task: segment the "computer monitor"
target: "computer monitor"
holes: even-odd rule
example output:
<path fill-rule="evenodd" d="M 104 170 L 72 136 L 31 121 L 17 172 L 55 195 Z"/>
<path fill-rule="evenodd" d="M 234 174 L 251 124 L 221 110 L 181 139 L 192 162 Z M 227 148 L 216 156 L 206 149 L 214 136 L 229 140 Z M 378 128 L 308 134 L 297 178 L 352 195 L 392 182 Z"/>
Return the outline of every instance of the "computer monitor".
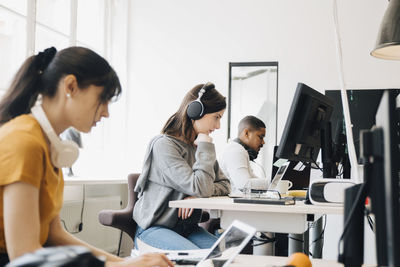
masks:
<path fill-rule="evenodd" d="M 372 212 L 380 211 L 385 211 L 376 216 L 376 229 L 377 249 L 380 245 L 381 250 L 378 250 L 378 260 L 386 259 L 388 262 L 378 262 L 378 264 L 383 264 L 386 266 L 400 266 L 400 215 L 399 192 L 400 151 L 399 150 L 399 120 L 396 108 L 396 100 L 397 92 L 393 90 L 385 90 L 380 103 L 376 116 L 376 127 L 375 131 L 381 130 L 381 140 L 373 139 L 373 148 L 379 146 L 383 149 L 378 150 L 379 154 L 375 158 L 372 164 L 372 179 L 374 183 L 369 186 L 372 200 Z M 376 196 L 382 197 L 378 203 L 373 203 Z M 386 250 L 382 249 L 382 245 L 377 242 L 386 242 Z M 382 186 L 375 186 L 378 184 Z"/>
<path fill-rule="evenodd" d="M 365 199 L 368 195 L 371 200 L 371 209 L 375 219 L 374 229 L 376 240 L 377 262 L 378 266 L 389 266 L 391 267 L 400 266 L 400 205 L 399 201 L 400 161 L 399 139 L 400 133 L 399 115 L 396 106 L 397 91 L 393 90 L 385 90 L 382 95 L 380 103 L 376 113 L 376 122 L 372 129 L 362 131 L 360 146 L 360 154 L 364 161 L 364 183 L 360 184 L 348 189 L 350 194 L 352 190 L 357 193 L 357 197 L 345 201 L 345 219 L 344 231 L 342 235 L 344 242 L 344 251 L 340 258 L 341 262 L 345 263 L 345 266 L 360 266 L 363 261 L 363 240 L 364 230 L 358 231 L 355 227 L 363 230 L 364 216 L 364 207 Z M 352 195 L 346 193 L 346 198 Z M 350 247 L 352 251 L 345 250 Z M 359 185 L 359 189 L 355 188 Z"/>
<path fill-rule="evenodd" d="M 334 102 L 331 99 L 308 86 L 302 83 L 298 83 L 283 133 L 275 156 L 293 161 L 299 161 L 312 163 L 316 162 L 321 146 L 325 151 L 325 154 L 323 150 L 323 156 L 329 156 L 332 154 L 332 145 L 330 125 L 330 118 L 333 111 Z M 324 164 L 324 171 L 329 169 L 328 164 Z M 324 157 L 321 161 L 328 163 L 329 159 L 324 160 Z M 327 176 L 331 176 L 329 173 Z"/>
<path fill-rule="evenodd" d="M 285 172 L 285 174 L 282 179 L 283 180 L 289 180 L 291 181 L 293 185 L 292 184 L 291 190 L 303 190 L 307 188 L 308 188 L 310 181 L 310 172 L 311 168 L 310 164 L 303 164 L 300 162 L 291 160 Z M 279 168 L 277 166 L 273 165 L 272 164 L 271 181 L 274 178 Z M 276 162 L 279 158 L 275 157 L 278 146 L 274 146 L 274 157 L 273 162 Z"/>

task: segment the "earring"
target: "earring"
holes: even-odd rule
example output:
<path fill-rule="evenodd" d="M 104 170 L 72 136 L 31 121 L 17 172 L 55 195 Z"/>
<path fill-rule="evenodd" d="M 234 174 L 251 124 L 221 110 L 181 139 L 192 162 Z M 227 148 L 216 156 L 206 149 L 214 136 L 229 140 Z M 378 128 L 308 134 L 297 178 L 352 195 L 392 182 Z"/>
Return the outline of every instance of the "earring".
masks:
<path fill-rule="evenodd" d="M 71 98 L 71 94 L 69 93 L 67 93 L 66 96 L 67 98 Z"/>

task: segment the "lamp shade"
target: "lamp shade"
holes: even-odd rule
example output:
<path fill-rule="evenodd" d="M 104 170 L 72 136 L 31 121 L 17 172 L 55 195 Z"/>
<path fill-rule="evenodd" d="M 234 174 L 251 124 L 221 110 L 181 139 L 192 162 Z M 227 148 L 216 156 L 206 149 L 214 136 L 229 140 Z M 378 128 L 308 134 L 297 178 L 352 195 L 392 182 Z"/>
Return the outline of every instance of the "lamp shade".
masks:
<path fill-rule="evenodd" d="M 391 0 L 388 6 L 381 23 L 375 48 L 371 53 L 372 56 L 379 58 L 385 59 L 400 60 L 400 0 Z"/>

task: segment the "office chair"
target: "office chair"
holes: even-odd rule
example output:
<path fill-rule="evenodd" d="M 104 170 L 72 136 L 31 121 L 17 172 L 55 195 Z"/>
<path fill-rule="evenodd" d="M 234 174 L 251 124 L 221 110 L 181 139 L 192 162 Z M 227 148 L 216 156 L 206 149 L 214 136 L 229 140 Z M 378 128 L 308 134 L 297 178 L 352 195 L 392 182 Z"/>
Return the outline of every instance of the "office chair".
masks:
<path fill-rule="evenodd" d="M 128 234 L 134 243 L 137 224 L 133 219 L 133 211 L 135 203 L 138 198 L 138 193 L 134 191 L 136 184 L 140 174 L 135 173 L 128 175 L 128 202 L 125 208 L 121 210 L 104 210 L 100 211 L 98 216 L 99 222 L 103 225 L 113 227 L 118 229 Z M 209 212 L 203 211 L 199 225 L 207 230 L 210 225 L 215 225 L 211 222 L 215 219 L 210 219 Z"/>
<path fill-rule="evenodd" d="M 136 184 L 140 174 L 135 173 L 128 175 L 128 202 L 125 208 L 121 210 L 104 210 L 100 211 L 98 217 L 99 221 L 102 225 L 109 226 L 116 228 L 126 233 L 131 237 L 132 241 L 134 241 L 136 231 L 137 223 L 133 219 L 133 209 L 136 201 L 138 197 L 138 193 L 134 191 Z"/>

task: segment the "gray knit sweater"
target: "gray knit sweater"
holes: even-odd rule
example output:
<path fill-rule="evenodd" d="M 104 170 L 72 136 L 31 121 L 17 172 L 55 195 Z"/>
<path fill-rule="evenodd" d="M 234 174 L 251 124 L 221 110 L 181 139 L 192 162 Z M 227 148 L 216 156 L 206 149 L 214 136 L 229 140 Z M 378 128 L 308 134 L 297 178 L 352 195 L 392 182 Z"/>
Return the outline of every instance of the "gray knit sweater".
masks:
<path fill-rule="evenodd" d="M 159 225 L 171 228 L 175 226 L 178 221 L 178 208 L 168 208 L 169 201 L 176 200 L 180 200 L 188 196 L 203 197 L 207 197 L 221 195 L 227 195 L 230 191 L 230 183 L 219 167 L 216 157 L 214 144 L 206 142 L 199 142 L 197 148 L 173 137 L 166 135 L 159 135 L 152 139 L 148 147 L 145 157 L 143 169 L 134 191 L 139 192 L 139 197 L 135 205 L 133 213 L 133 218 L 141 228 L 146 229 L 151 226 L 155 225 Z M 191 222 L 196 224 L 200 218 L 198 211 L 197 213 L 192 215 Z"/>

